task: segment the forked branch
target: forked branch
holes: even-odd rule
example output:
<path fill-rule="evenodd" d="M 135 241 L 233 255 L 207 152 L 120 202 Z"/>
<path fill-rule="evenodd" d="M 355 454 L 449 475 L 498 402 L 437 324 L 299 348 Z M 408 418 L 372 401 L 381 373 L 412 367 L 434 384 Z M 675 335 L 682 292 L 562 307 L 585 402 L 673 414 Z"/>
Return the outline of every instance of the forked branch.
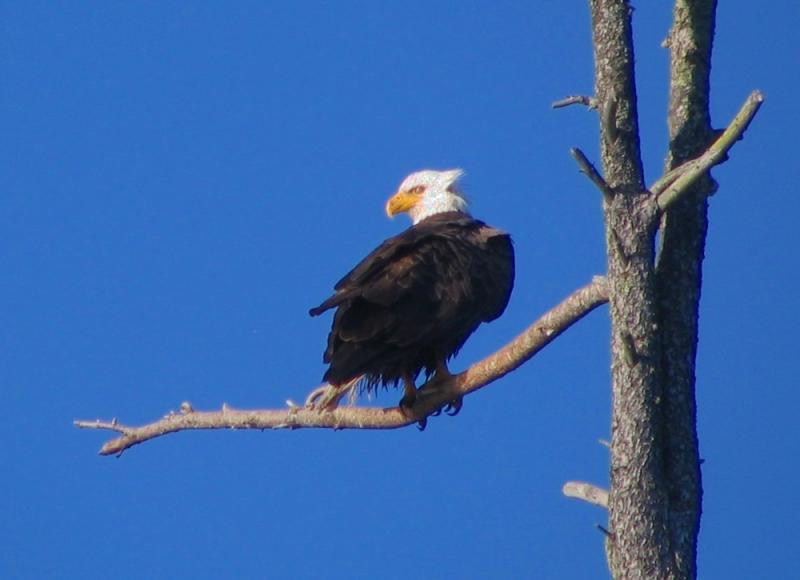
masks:
<path fill-rule="evenodd" d="M 755 116 L 764 100 L 763 94 L 759 91 L 753 91 L 749 96 L 729 126 L 703 154 L 669 171 L 655 182 L 649 189 L 658 208 L 662 213 L 685 195 L 698 178 L 713 167 L 726 161 L 728 151 L 739 141 Z M 569 151 L 578 164 L 580 169 L 602 193 L 607 202 L 613 197 L 614 191 L 580 149 L 574 147 Z"/>
<path fill-rule="evenodd" d="M 720 136 L 702 155 L 683 164 L 670 171 L 651 186 L 650 190 L 655 197 L 657 205 L 662 212 L 681 198 L 698 178 L 716 165 L 720 164 L 726 160 L 728 152 L 738 140 L 742 138 L 744 133 L 755 116 L 764 100 L 763 94 L 759 91 L 753 91 L 749 96 L 729 126 Z"/>
<path fill-rule="evenodd" d="M 473 392 L 500 378 L 523 364 L 572 325 L 597 307 L 607 302 L 607 285 L 604 277 L 596 277 L 590 284 L 577 290 L 535 322 L 508 344 L 461 373 L 453 376 L 438 389 L 419 399 L 411 413 L 404 414 L 399 407 L 379 408 L 348 406 L 324 411 L 291 405 L 286 409 L 239 410 L 224 406 L 220 411 L 196 411 L 187 403 L 182 404 L 180 412 L 171 413 L 152 423 L 136 427 L 127 426 L 115 421 L 74 421 L 78 428 L 112 430 L 122 435 L 105 443 L 100 450 L 100 455 L 114 455 L 142 442 L 177 431 L 197 429 L 293 429 L 308 428 L 355 429 L 393 429 L 420 422 L 453 399 Z"/>

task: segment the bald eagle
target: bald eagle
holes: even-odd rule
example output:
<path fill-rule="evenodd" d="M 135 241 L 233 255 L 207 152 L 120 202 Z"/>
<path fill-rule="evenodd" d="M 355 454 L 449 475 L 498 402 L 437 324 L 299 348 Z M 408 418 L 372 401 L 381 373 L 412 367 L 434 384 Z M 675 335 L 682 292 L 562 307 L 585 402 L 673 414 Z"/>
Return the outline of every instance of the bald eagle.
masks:
<path fill-rule="evenodd" d="M 407 230 L 385 241 L 367 256 L 335 285 L 335 293 L 309 313 L 312 317 L 336 307 L 323 361 L 330 365 L 322 379 L 335 388 L 360 384 L 363 389 L 374 390 L 377 386 L 397 385 L 401 380 L 405 391 L 399 407 L 406 411 L 413 405 L 418 393 L 414 382 L 423 369 L 433 385 L 448 377 L 447 361 L 456 354 L 480 324 L 498 318 L 507 306 L 514 282 L 514 252 L 509 234 L 470 217 L 466 200 L 456 184 L 463 172 L 456 169 L 445 171 L 424 170 L 409 175 L 385 205 L 388 217 L 407 211 L 413 224 Z M 460 407 L 460 399 L 450 404 L 455 413 Z"/>

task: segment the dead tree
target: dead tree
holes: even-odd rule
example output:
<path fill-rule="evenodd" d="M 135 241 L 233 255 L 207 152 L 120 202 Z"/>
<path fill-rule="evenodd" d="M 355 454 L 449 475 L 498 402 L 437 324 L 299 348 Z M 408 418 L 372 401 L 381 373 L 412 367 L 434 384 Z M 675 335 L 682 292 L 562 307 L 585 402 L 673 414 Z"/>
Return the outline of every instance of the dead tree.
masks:
<path fill-rule="evenodd" d="M 702 487 L 696 423 L 695 366 L 703 252 L 707 227 L 707 197 L 717 189 L 708 169 L 726 159 L 728 149 L 739 139 L 763 100 L 755 91 L 726 131 L 717 133 L 711 128 L 709 109 L 709 77 L 716 8 L 716 0 L 676 0 L 673 25 L 665 45 L 671 50 L 669 120 L 670 136 L 666 175 L 647 189 L 640 152 L 630 3 L 624 0 L 590 0 L 595 64 L 595 96 L 563 101 L 587 104 L 599 112 L 602 176 L 579 151 L 574 152 L 582 168 L 602 191 L 607 243 L 609 300 L 612 331 L 612 418 L 610 494 L 588 484 L 569 483 L 564 492 L 608 507 L 609 517 L 606 544 L 609 565 L 613 578 L 696 578 L 696 547 L 701 511 Z M 656 232 L 661 231 L 661 248 L 655 249 Z"/>
<path fill-rule="evenodd" d="M 119 435 L 102 446 L 101 455 L 118 454 L 137 444 L 173 432 L 195 429 L 289 429 L 312 428 L 347 429 L 391 429 L 421 423 L 449 401 L 484 387 L 520 366 L 595 307 L 610 302 L 612 393 L 610 492 L 588 483 L 568 482 L 564 494 L 607 507 L 610 515 L 605 544 L 613 578 L 694 578 L 702 492 L 696 424 L 694 374 L 703 252 L 707 225 L 707 197 L 717 189 L 708 170 L 727 159 L 728 151 L 743 134 L 764 98 L 754 91 L 725 131 L 711 129 L 709 109 L 709 75 L 717 0 L 676 0 L 673 25 L 666 43 L 671 52 L 669 113 L 670 140 L 665 175 L 647 187 L 640 152 L 631 22 L 632 8 L 626 0 L 590 0 L 595 68 L 595 95 L 573 96 L 554 103 L 555 108 L 580 103 L 598 112 L 602 174 L 577 147 L 572 152 L 580 168 L 602 192 L 609 273 L 570 295 L 503 348 L 446 381 L 436 395 L 421 399 L 409 414 L 396 408 L 338 407 L 329 411 L 288 401 L 284 409 L 196 411 L 188 402 L 155 422 L 134 428 L 115 421 L 76 421 L 77 427 L 112 430 Z M 661 248 L 655 248 L 656 233 L 661 232 Z"/>

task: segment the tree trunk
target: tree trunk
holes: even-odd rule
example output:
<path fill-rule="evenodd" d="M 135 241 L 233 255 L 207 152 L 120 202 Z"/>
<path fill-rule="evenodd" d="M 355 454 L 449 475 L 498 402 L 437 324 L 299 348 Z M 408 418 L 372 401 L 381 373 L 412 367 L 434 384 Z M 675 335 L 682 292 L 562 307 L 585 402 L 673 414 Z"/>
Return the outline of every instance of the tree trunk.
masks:
<path fill-rule="evenodd" d="M 657 290 L 659 298 L 659 329 L 662 339 L 662 373 L 664 389 L 665 461 L 668 483 L 671 550 L 680 578 L 696 578 L 696 549 L 701 511 L 702 491 L 696 420 L 695 375 L 702 268 L 707 227 L 707 198 L 717 186 L 707 173 L 699 179 L 687 196 L 664 215 L 662 225 L 662 243 L 657 266 Z M 717 0 L 677 0 L 674 9 L 674 21 L 667 43 L 671 51 L 670 92 L 668 121 L 670 140 L 667 171 L 702 154 L 716 137 L 710 124 L 709 103 L 709 77 Z"/>
<path fill-rule="evenodd" d="M 663 215 L 662 246 L 656 269 L 654 241 L 661 216 L 645 186 L 639 144 L 630 6 L 625 0 L 590 0 L 596 76 L 595 97 L 601 116 L 601 153 L 606 181 L 611 190 L 604 203 L 608 257 L 609 296 L 612 328 L 612 397 L 611 490 L 609 500 L 610 532 L 607 543 L 609 565 L 614 578 L 694 578 L 696 574 L 696 543 L 700 517 L 701 485 L 697 439 L 694 376 L 702 260 L 706 228 L 707 197 L 715 185 L 707 176 L 696 183 L 692 192 Z M 701 154 L 713 140 L 708 111 L 709 66 L 714 25 L 715 0 L 677 0 L 669 43 L 672 50 L 669 123 L 671 140 L 668 170 Z"/>

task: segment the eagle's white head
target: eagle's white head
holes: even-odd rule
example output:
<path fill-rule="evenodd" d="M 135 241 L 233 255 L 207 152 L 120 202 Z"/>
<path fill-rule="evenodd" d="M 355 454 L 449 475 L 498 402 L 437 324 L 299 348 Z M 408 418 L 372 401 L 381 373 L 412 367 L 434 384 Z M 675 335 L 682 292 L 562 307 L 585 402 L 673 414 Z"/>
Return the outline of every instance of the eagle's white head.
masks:
<path fill-rule="evenodd" d="M 389 217 L 407 211 L 414 225 L 424 219 L 438 213 L 456 211 L 468 214 L 468 203 L 457 187 L 457 182 L 464 173 L 460 168 L 442 171 L 432 170 L 423 170 L 411 174 L 404 179 L 397 191 L 388 201 L 386 205 L 386 212 Z"/>

